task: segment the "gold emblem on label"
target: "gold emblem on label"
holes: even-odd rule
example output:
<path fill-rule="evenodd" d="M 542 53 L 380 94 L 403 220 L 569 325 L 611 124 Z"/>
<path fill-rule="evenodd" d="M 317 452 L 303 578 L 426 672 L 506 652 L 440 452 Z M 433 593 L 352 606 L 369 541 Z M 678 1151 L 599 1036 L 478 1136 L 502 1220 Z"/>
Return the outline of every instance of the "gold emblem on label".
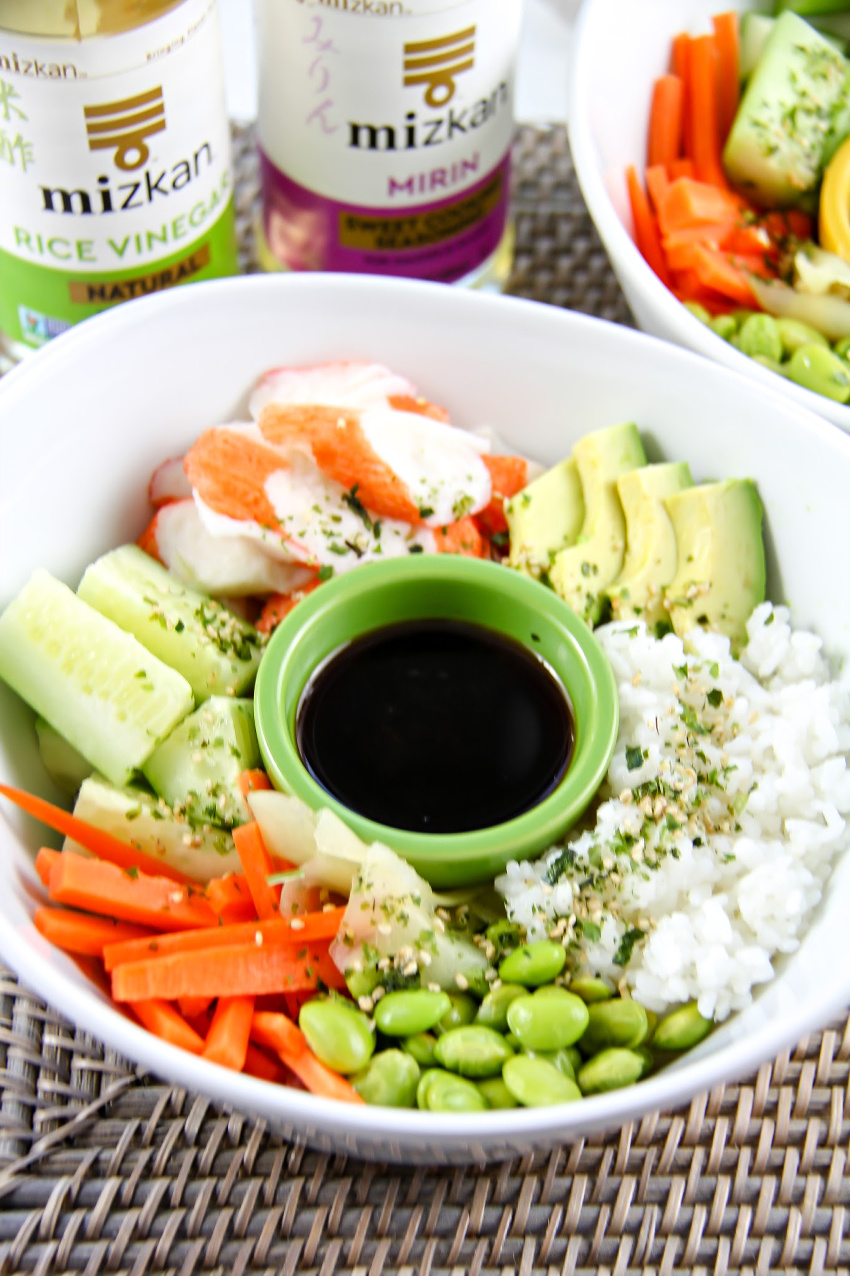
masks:
<path fill-rule="evenodd" d="M 104 149 L 115 149 L 114 163 L 123 171 L 136 170 L 145 164 L 151 154 L 146 139 L 166 129 L 165 110 L 161 86 L 144 93 L 119 101 L 84 107 L 89 149 L 93 151 Z"/>
<path fill-rule="evenodd" d="M 443 107 L 451 101 L 456 89 L 455 76 L 474 67 L 475 37 L 476 27 L 472 26 L 453 34 L 427 41 L 404 44 L 404 86 L 428 85 L 424 95 L 425 103 L 434 108 Z"/>

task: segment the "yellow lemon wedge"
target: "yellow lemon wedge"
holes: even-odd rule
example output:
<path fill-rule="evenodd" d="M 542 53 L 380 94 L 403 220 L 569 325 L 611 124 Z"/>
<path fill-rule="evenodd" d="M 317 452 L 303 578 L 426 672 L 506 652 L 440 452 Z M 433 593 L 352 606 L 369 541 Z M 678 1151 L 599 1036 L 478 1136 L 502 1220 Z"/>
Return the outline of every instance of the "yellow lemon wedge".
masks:
<path fill-rule="evenodd" d="M 822 247 L 850 262 L 850 137 L 842 143 L 826 169 L 821 190 L 819 214 L 819 234 Z"/>

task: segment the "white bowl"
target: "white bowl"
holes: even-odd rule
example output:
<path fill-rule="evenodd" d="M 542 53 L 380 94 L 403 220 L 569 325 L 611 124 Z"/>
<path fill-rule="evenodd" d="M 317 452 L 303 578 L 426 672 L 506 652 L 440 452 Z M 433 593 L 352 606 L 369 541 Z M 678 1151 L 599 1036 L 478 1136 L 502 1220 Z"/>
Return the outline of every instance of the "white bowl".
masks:
<path fill-rule="evenodd" d="M 568 131 L 574 166 L 585 202 L 637 323 L 646 331 L 686 347 L 748 375 L 850 432 L 850 406 L 839 404 L 788 381 L 748 358 L 694 317 L 660 281 L 634 244 L 625 176 L 626 168 L 633 163 L 642 175 L 646 166 L 646 138 L 653 81 L 668 70 L 672 39 L 678 32 L 706 33 L 711 30 L 711 16 L 725 9 L 773 9 L 768 0 L 651 0 L 651 4 L 629 0 L 584 0 L 571 43 L 568 109 Z"/>
<path fill-rule="evenodd" d="M 178 454 L 205 426 L 235 418 L 257 376 L 270 366 L 349 357 L 380 360 L 410 377 L 431 399 L 449 405 L 460 425 L 490 423 L 515 447 L 553 464 L 587 431 L 631 418 L 640 426 L 651 455 L 689 460 L 695 476 L 754 476 L 766 511 L 770 594 L 792 604 L 796 623 L 816 627 L 833 651 L 850 654 L 850 598 L 841 557 L 850 541 L 850 439 L 784 397 L 703 359 L 634 331 L 537 303 L 473 294 L 442 286 L 359 277 L 245 277 L 188 286 L 120 307 L 61 336 L 0 382 L 3 463 L 0 480 L 0 609 L 40 564 L 74 586 L 88 562 L 105 549 L 137 535 L 148 519 L 147 478 L 162 458 Z M 703 1045 L 666 1071 L 634 1087 L 563 1107 L 465 1116 L 349 1107 L 229 1072 L 164 1044 L 129 1021 L 81 973 L 75 964 L 41 939 L 30 920 L 42 893 L 31 863 L 45 831 L 0 800 L 0 955 L 29 986 L 85 1029 L 157 1074 L 260 1117 L 319 1146 L 386 1160 L 444 1162 L 482 1160 L 541 1148 L 685 1102 L 701 1090 L 742 1076 L 850 1003 L 850 973 L 845 950 L 850 921 L 850 860 L 838 866 L 823 904 L 798 950 L 749 1009 L 726 1022 Z M 39 762 L 30 712 L 0 685 L 0 778 L 53 797 Z"/>

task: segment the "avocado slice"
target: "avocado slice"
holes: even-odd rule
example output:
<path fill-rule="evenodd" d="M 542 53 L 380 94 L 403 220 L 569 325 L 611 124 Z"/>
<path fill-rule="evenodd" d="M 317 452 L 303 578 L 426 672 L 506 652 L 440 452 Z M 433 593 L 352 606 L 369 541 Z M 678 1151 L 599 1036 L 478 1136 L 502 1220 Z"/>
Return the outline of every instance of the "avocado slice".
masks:
<path fill-rule="evenodd" d="M 625 520 L 616 484 L 620 475 L 646 464 L 646 457 L 637 427 L 634 423 L 625 423 L 591 433 L 578 440 L 573 450 L 584 497 L 585 515 L 577 542 L 556 553 L 549 576 L 552 588 L 590 624 L 599 623 L 606 606 L 605 589 L 622 569 L 626 544 Z"/>
<path fill-rule="evenodd" d="M 699 624 L 728 635 L 734 653 L 746 644 L 746 623 L 754 608 L 765 599 L 765 556 L 762 530 L 763 508 L 754 483 L 751 479 L 732 479 L 690 487 L 667 497 L 664 502 L 674 528 L 678 553 L 677 572 L 663 593 L 674 631 L 682 637 Z"/>
<path fill-rule="evenodd" d="M 549 570 L 555 553 L 576 540 L 584 520 L 584 500 L 577 465 L 573 457 L 568 457 L 538 477 L 505 503 L 504 510 L 509 532 L 509 546 L 508 565 L 536 578 Z"/>
<path fill-rule="evenodd" d="M 787 206 L 812 207 L 823 170 L 843 137 L 850 131 L 850 65 L 833 43 L 795 13 L 787 10 L 777 18 L 750 78 L 724 148 L 723 163 L 728 176 L 752 201 L 768 207 Z"/>
<path fill-rule="evenodd" d="M 664 498 L 694 485 L 687 461 L 643 466 L 620 476 L 616 484 L 626 521 L 626 551 L 622 570 L 606 591 L 610 602 L 613 619 L 641 618 L 650 628 L 669 619 L 663 599 L 663 590 L 674 578 L 677 566 L 677 548 L 674 528 L 664 504 Z"/>

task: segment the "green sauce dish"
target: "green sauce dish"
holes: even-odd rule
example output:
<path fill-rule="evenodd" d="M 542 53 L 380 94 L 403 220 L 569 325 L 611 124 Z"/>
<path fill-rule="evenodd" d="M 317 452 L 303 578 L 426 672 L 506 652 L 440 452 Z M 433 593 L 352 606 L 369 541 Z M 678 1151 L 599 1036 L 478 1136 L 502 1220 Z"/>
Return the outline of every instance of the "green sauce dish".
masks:
<path fill-rule="evenodd" d="M 323 584 L 299 602 L 273 633 L 256 678 L 254 705 L 260 747 L 272 784 L 315 808 L 330 807 L 366 842 L 381 842 L 403 856 L 435 887 L 460 887 L 493 879 L 513 859 L 532 858 L 558 842 L 589 806 L 604 776 L 617 738 L 619 708 L 614 673 L 589 627 L 554 592 L 532 579 L 497 563 L 453 555 L 413 555 L 364 564 Z"/>

